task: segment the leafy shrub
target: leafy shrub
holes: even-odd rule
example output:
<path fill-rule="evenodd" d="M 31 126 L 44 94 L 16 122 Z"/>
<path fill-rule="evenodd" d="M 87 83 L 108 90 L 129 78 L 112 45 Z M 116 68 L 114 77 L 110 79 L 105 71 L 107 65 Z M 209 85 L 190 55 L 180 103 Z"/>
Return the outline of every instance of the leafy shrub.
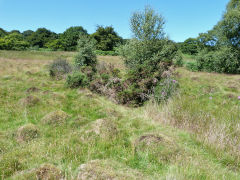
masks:
<path fill-rule="evenodd" d="M 199 53 L 196 59 L 197 61 L 197 66 L 198 70 L 203 71 L 213 72 L 224 73 L 228 73 L 235 74 L 240 73 L 240 55 L 238 51 L 232 48 L 226 47 L 222 47 L 224 48 L 221 48 L 217 51 L 211 51 L 207 53 L 205 52 L 207 51 L 201 51 L 203 52 Z"/>
<path fill-rule="evenodd" d="M 76 72 L 75 71 L 72 75 L 68 75 L 66 82 L 67 86 L 71 88 L 84 87 L 86 87 L 89 83 L 89 81 L 86 75 L 83 73 L 79 71 Z"/>
<path fill-rule="evenodd" d="M 175 57 L 173 61 L 173 64 L 178 67 L 182 67 L 184 63 L 183 61 L 182 54 L 181 56 L 180 52 L 178 52 Z"/>
<path fill-rule="evenodd" d="M 0 49 L 5 50 L 16 50 L 18 51 L 27 49 L 30 45 L 28 42 L 24 41 L 23 36 L 21 34 L 13 33 L 8 35 L 7 35 L 2 38 L 0 38 Z"/>
<path fill-rule="evenodd" d="M 79 52 L 78 53 L 75 57 L 74 61 L 75 65 L 79 67 L 84 66 L 90 66 L 94 69 L 95 69 L 97 62 L 97 58 L 95 52 L 95 42 L 92 38 L 85 34 L 81 34 L 78 43 L 78 48 Z"/>
<path fill-rule="evenodd" d="M 127 70 L 126 80 L 123 82 L 125 91 L 118 93 L 119 101 L 124 104 L 130 104 L 135 106 L 142 105 L 145 101 L 149 100 L 152 95 L 153 89 L 158 86 L 159 83 L 164 81 L 163 73 L 169 70 L 173 64 L 175 59 L 180 66 L 182 58 L 176 56 L 179 55 L 177 45 L 173 42 L 167 39 L 163 30 L 164 20 L 162 16 L 156 13 L 152 8 L 146 7 L 144 12 L 140 12 L 134 13 L 131 19 L 131 27 L 134 34 L 135 38 L 127 42 L 125 45 L 118 48 L 118 52 L 122 57 L 128 69 Z"/>
<path fill-rule="evenodd" d="M 58 77 L 58 78 L 65 74 L 69 73 L 73 70 L 72 69 L 70 65 L 66 60 L 62 59 L 57 59 L 59 60 L 55 60 L 50 64 L 49 68 L 49 72 L 50 76 L 54 77 Z"/>

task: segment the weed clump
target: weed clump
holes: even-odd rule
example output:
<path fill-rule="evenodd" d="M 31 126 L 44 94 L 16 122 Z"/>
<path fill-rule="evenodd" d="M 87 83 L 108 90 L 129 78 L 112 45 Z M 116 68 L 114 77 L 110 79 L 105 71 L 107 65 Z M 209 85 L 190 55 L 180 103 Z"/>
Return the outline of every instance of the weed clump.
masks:
<path fill-rule="evenodd" d="M 86 87 L 87 86 L 89 81 L 86 75 L 83 73 L 79 71 L 75 72 L 71 75 L 68 76 L 66 81 L 66 85 L 71 88 L 84 87 Z"/>
<path fill-rule="evenodd" d="M 40 167 L 32 169 L 26 171 L 22 171 L 18 173 L 15 174 L 12 178 L 12 179 L 23 180 L 30 179 L 47 180 L 57 180 L 64 179 L 63 175 L 60 169 L 51 164 L 44 164 L 40 166 Z"/>
<path fill-rule="evenodd" d="M 62 172 L 58 168 L 51 164 L 45 164 L 41 165 L 37 170 L 36 168 L 36 174 L 38 179 L 47 180 L 58 180 L 63 178 Z"/>
<path fill-rule="evenodd" d="M 28 142 L 38 137 L 40 133 L 39 134 L 39 130 L 35 125 L 31 124 L 26 124 L 28 125 L 25 125 L 21 127 L 17 130 L 16 137 L 18 142 Z"/>
<path fill-rule="evenodd" d="M 49 75 L 52 77 L 56 77 L 57 79 L 61 79 L 63 75 L 64 75 L 71 72 L 72 70 L 71 66 L 66 60 L 62 59 L 60 59 L 53 61 L 49 66 Z"/>
<path fill-rule="evenodd" d="M 42 122 L 45 124 L 56 126 L 59 125 L 64 124 L 66 121 L 70 116 L 66 113 L 64 111 L 58 110 L 53 112 L 52 112 L 48 114 L 42 118 Z"/>
<path fill-rule="evenodd" d="M 175 142 L 171 139 L 165 135 L 161 134 L 154 135 L 156 134 L 147 134 L 141 136 L 135 140 L 134 145 L 135 152 L 137 155 L 141 155 L 142 153 L 146 153 L 150 155 L 150 157 L 155 159 L 159 161 L 169 162 L 171 160 L 176 156 L 179 150 L 179 149 Z"/>
<path fill-rule="evenodd" d="M 99 119 L 97 120 L 91 124 L 90 129 L 91 130 L 87 130 L 85 135 L 87 135 L 87 137 L 92 136 L 90 135 L 98 136 L 102 139 L 106 139 L 110 140 L 116 138 L 118 134 L 118 132 L 117 125 L 112 121 L 108 119 Z"/>
<path fill-rule="evenodd" d="M 20 100 L 20 104 L 24 106 L 32 107 L 33 106 L 40 102 L 40 99 L 37 97 L 31 95 L 27 96 L 27 97 Z"/>
<path fill-rule="evenodd" d="M 7 157 L 2 157 L 0 160 L 0 177 L 1 179 L 5 179 L 13 175 L 14 173 L 23 169 L 23 165 L 20 162 L 18 158 L 10 156 L 5 156 Z"/>
<path fill-rule="evenodd" d="M 89 180 L 87 179 L 96 180 L 101 180 L 105 179 L 109 180 L 134 179 L 142 179 L 147 178 L 140 173 L 130 168 L 124 167 L 120 164 L 114 161 L 106 160 L 93 160 L 85 164 L 82 164 L 79 168 L 79 172 L 76 179 L 79 180 Z"/>

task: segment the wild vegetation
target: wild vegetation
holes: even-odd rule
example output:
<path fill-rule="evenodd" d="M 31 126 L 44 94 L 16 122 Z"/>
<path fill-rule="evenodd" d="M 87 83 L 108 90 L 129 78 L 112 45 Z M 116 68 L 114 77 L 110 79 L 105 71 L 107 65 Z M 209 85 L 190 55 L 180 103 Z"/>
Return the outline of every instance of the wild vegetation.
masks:
<path fill-rule="evenodd" d="M 107 26 L 105 27 L 101 26 L 97 26 L 96 32 L 90 35 L 88 33 L 82 26 L 74 26 L 76 27 L 71 27 L 67 29 L 62 33 L 58 34 L 49 30 L 45 28 L 38 28 L 35 32 L 31 30 L 27 30 L 21 33 L 20 31 L 14 30 L 10 32 L 5 31 L 4 29 L 0 28 L 0 50 L 25 50 L 62 51 L 76 51 L 77 49 L 78 40 L 81 33 L 82 34 L 88 35 L 96 40 L 96 47 L 97 51 L 96 52 L 100 55 L 116 55 L 114 48 L 121 44 L 125 41 L 117 34 L 112 26 Z"/>
<path fill-rule="evenodd" d="M 196 59 L 195 63 L 188 64 L 189 69 L 200 71 L 215 72 L 219 73 L 238 74 L 240 73 L 240 65 L 239 42 L 240 44 L 239 35 L 239 25 L 240 17 L 239 12 L 240 6 L 240 2 L 235 0 L 231 0 L 228 4 L 225 12 L 221 20 L 217 24 L 214 28 L 206 33 L 202 33 L 196 38 L 189 38 L 184 42 L 179 44 L 179 48 L 183 51 L 181 52 L 192 55 L 197 55 L 195 59 Z"/>
<path fill-rule="evenodd" d="M 0 179 L 125 179 L 236 179 L 240 179 L 240 125 L 238 121 L 240 117 L 240 75 L 231 75 L 223 73 L 238 73 L 233 65 L 237 65 L 238 54 L 236 45 L 222 44 L 218 46 L 198 43 L 205 41 L 209 34 L 202 34 L 196 39 L 188 39 L 185 45 L 178 45 L 167 38 L 164 31 L 165 19 L 153 9 L 147 6 L 144 10 L 135 12 L 130 19 L 131 29 L 135 37 L 114 49 L 121 56 L 100 56 L 96 55 L 96 49 L 107 50 L 105 42 L 107 38 L 106 31 L 114 34 L 113 29 L 109 27 L 99 27 L 96 34 L 90 35 L 81 27 L 69 29 L 65 35 L 69 41 L 67 46 L 69 51 L 76 50 L 76 52 L 52 51 L 26 51 L 0 50 Z M 231 0 L 227 8 L 227 12 L 235 13 L 230 10 L 238 7 L 238 1 Z M 6 31 L 0 30 L 0 35 L 4 38 L 9 35 Z M 72 34 L 79 39 L 75 43 L 71 43 Z M 55 37 L 43 31 L 47 37 Z M 24 32 L 26 36 L 34 32 Z M 222 73 L 212 73 L 203 71 L 213 71 Z M 187 55 L 182 53 L 184 47 Z"/>

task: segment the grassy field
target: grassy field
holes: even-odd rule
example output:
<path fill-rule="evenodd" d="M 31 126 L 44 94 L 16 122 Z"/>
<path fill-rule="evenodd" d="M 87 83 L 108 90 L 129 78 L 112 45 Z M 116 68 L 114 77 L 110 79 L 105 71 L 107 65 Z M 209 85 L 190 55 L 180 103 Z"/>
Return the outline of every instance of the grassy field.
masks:
<path fill-rule="evenodd" d="M 52 60 L 62 56 L 70 61 L 75 53 L 57 52 L 28 52 L 0 51 L 0 179 L 7 179 L 152 179 L 240 179 L 240 156 L 239 152 L 240 144 L 240 99 L 240 75 L 227 75 L 199 72 L 190 72 L 183 68 L 177 69 L 178 74 L 176 78 L 180 84 L 180 88 L 178 94 L 166 104 L 157 105 L 153 102 L 149 102 L 145 106 L 138 108 L 130 108 L 115 104 L 105 98 L 92 93 L 85 89 L 66 89 L 64 80 L 56 81 L 48 76 L 47 66 Z M 124 68 L 122 61 L 117 57 L 99 56 L 98 59 L 107 63 L 112 63 L 119 67 Z"/>

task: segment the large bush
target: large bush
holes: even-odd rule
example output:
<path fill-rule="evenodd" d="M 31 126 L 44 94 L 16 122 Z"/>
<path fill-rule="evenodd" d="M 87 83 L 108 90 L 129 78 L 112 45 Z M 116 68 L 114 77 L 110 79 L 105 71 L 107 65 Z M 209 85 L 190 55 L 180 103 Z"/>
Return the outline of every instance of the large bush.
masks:
<path fill-rule="evenodd" d="M 71 72 L 72 71 L 72 67 L 71 66 L 66 60 L 62 59 L 56 59 L 58 60 L 54 60 L 49 66 L 49 72 L 50 76 L 55 77 L 59 78 L 58 79 L 62 77 L 63 75 Z"/>
<path fill-rule="evenodd" d="M 198 70 L 206 71 L 211 72 L 211 71 L 221 73 L 229 73 L 233 74 L 240 73 L 240 54 L 237 50 L 230 47 L 224 47 L 222 48 L 221 48 L 217 51 L 213 51 L 209 52 L 203 51 L 197 56 L 197 64 Z"/>
<path fill-rule="evenodd" d="M 2 38 L 0 38 L 0 49 L 5 50 L 23 50 L 27 49 L 30 45 L 29 43 L 24 40 L 22 35 L 17 33 L 13 33 L 8 35 L 7 35 Z"/>
<path fill-rule="evenodd" d="M 141 105 L 152 96 L 153 90 L 156 87 L 162 82 L 164 78 L 163 73 L 169 70 L 169 68 L 173 65 L 173 61 L 176 57 L 178 48 L 177 48 L 176 44 L 166 38 L 163 28 L 165 22 L 162 16 L 157 13 L 150 7 L 146 7 L 143 12 L 138 12 L 134 13 L 131 19 L 131 28 L 135 37 L 135 38 L 127 42 L 126 45 L 120 47 L 118 51 L 124 60 L 127 67 L 127 75 L 126 79 L 124 83 L 126 87 L 123 92 L 119 93 L 119 98 L 122 103 L 132 103 L 136 105 Z"/>
<path fill-rule="evenodd" d="M 89 81 L 86 75 L 83 73 L 79 71 L 78 72 L 74 72 L 72 75 L 68 75 L 66 82 L 66 85 L 71 88 L 84 87 L 88 85 Z"/>

